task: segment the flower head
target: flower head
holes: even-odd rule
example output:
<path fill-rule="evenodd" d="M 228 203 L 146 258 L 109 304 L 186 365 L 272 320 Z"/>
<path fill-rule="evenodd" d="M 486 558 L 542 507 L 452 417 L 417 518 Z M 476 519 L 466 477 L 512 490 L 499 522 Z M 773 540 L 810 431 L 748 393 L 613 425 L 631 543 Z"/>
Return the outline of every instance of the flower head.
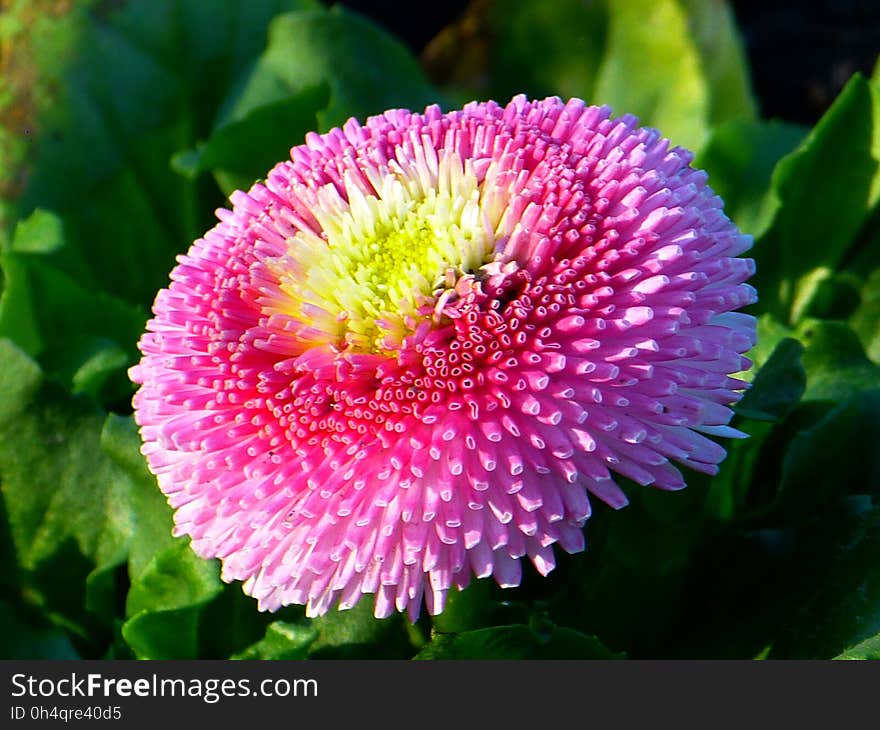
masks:
<path fill-rule="evenodd" d="M 306 603 L 309 616 L 352 606 L 365 594 L 375 594 L 375 615 L 407 610 L 414 619 L 424 600 L 431 614 L 442 610 L 447 591 L 491 574 L 502 587 L 519 584 L 523 555 L 543 574 L 554 568 L 554 542 L 567 552 L 582 551 L 591 495 L 616 508 L 627 502 L 613 475 L 669 490 L 686 486 L 676 463 L 712 475 L 726 451 L 707 436 L 740 436 L 727 425 L 745 383 L 730 376 L 750 366 L 743 354 L 755 343 L 754 318 L 732 311 L 755 300 L 751 259 L 738 258 L 751 244 L 726 217 L 703 172 L 690 167 L 691 156 L 628 116 L 612 119 L 609 109 L 554 98 L 533 102 L 517 96 L 510 104 L 474 103 L 446 115 L 433 106 L 420 115 L 398 109 L 323 135 L 311 134 L 259 184 L 230 196 L 234 209 L 217 211 L 221 222 L 180 257 L 169 287 L 158 294 L 132 377 L 141 387 L 133 400 L 148 462 L 175 512 L 176 533 L 190 535 L 197 554 L 222 559 L 224 580 L 241 580 L 263 609 Z"/>

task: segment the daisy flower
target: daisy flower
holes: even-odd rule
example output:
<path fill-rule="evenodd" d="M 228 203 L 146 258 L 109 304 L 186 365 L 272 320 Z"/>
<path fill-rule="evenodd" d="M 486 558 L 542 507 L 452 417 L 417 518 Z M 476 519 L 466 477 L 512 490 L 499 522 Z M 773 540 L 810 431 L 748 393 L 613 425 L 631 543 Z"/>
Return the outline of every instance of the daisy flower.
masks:
<path fill-rule="evenodd" d="M 168 288 L 159 291 L 131 378 L 141 386 L 133 400 L 148 462 L 175 513 L 175 534 L 189 536 L 198 555 L 222 560 L 224 580 L 239 580 L 264 610 L 304 603 L 310 616 L 353 606 L 366 594 L 374 595 L 374 615 L 440 613 L 449 590 L 490 575 L 504 587 L 519 585 L 524 556 L 544 575 L 554 568 L 554 544 L 570 553 L 584 549 L 583 528 L 594 497 L 618 509 L 627 501 L 614 476 L 671 491 L 685 486 L 680 467 L 714 475 L 726 451 L 711 438 L 741 436 L 727 424 L 746 383 L 731 376 L 751 366 L 743 355 L 755 342 L 755 318 L 734 310 L 755 301 L 752 259 L 739 257 L 752 242 L 734 227 L 687 150 L 670 146 L 656 131 L 581 101 L 516 97 L 506 106 L 475 102 L 448 114 L 433 106 L 420 114 L 398 109 L 306 139 L 260 183 L 231 195 L 232 210 L 218 210 L 219 223 L 179 258 Z"/>

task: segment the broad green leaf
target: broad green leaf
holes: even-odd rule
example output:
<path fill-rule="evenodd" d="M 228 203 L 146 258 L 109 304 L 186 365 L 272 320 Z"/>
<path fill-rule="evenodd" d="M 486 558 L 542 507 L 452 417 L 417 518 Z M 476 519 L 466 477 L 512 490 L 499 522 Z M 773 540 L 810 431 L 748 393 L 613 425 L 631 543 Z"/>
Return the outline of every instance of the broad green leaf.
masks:
<path fill-rule="evenodd" d="M 880 267 L 871 274 L 862 289 L 860 304 L 850 319 L 850 323 L 853 329 L 859 336 L 869 358 L 875 363 L 880 364 Z"/>
<path fill-rule="evenodd" d="M 731 530 L 702 545 L 697 571 L 693 570 L 680 621 L 668 627 L 671 646 L 681 649 L 672 656 L 751 659 L 760 653 L 768 658 L 830 658 L 878 631 L 878 596 L 876 512 L 869 498 L 860 495 L 833 502 L 816 514 L 812 524 L 798 527 L 763 527 Z"/>
<path fill-rule="evenodd" d="M 850 318 L 860 305 L 862 297 L 863 282 L 860 276 L 851 271 L 839 268 L 827 275 L 822 275 L 818 281 L 807 306 L 801 316 L 802 321 L 811 318 L 837 320 L 846 320 Z M 858 241 L 853 241 L 852 248 L 858 247 Z"/>
<path fill-rule="evenodd" d="M 64 24 L 54 24 L 44 33 L 35 53 L 36 72 L 56 79 L 54 96 L 42 105 L 30 177 L 19 207 L 23 216 L 39 206 L 61 215 L 68 243 L 89 266 L 83 287 L 105 292 L 147 309 L 160 286 L 164 286 L 176 255 L 212 223 L 212 211 L 222 200 L 207 181 L 191 181 L 173 172 L 169 163 L 173 154 L 207 136 L 231 82 L 245 73 L 265 45 L 268 21 L 279 12 L 314 7 L 316 3 L 293 0 L 220 0 L 208 4 L 201 0 L 154 0 L 123 3 L 94 9 L 78 6 Z"/>
<path fill-rule="evenodd" d="M 676 144 L 698 148 L 705 138 L 710 104 L 709 93 L 702 74 L 699 53 L 689 31 L 686 13 L 679 3 L 674 0 L 635 0 L 627 3 L 609 2 L 609 31 L 606 54 L 599 72 L 595 95 L 619 114 L 625 112 L 635 114 L 642 123 L 656 127 Z"/>
<path fill-rule="evenodd" d="M 524 617 L 514 604 L 509 591 L 499 588 L 494 580 L 490 579 L 473 580 L 465 589 L 460 591 L 454 590 L 449 592 L 444 610 L 438 615 L 431 617 L 432 629 L 440 633 L 457 633 L 498 624 L 512 623 L 522 621 Z"/>
<path fill-rule="evenodd" d="M 0 300 L 0 337 L 8 337 L 39 361 L 48 374 L 58 376 L 73 393 L 85 393 L 100 401 L 111 402 L 126 400 L 133 391 L 123 370 L 137 360 L 135 343 L 146 318 L 144 312 L 115 297 L 82 285 L 69 269 L 70 263 L 64 261 L 65 247 L 60 220 L 52 214 L 37 211 L 17 227 L 11 249 L 0 253 L 0 262 L 6 282 Z"/>
<path fill-rule="evenodd" d="M 868 406 L 867 392 L 880 387 L 880 368 L 866 359 L 856 336 L 844 323 L 809 320 L 791 334 L 798 339 L 783 338 L 772 356 L 758 372 L 752 388 L 735 409 L 741 417 L 777 422 L 775 427 L 748 420 L 735 425 L 750 434 L 752 438 L 728 445 L 729 456 L 710 485 L 708 507 L 713 515 L 724 521 L 737 517 L 752 523 L 784 512 L 784 519 L 799 523 L 810 519 L 818 505 L 839 497 L 849 481 L 857 484 L 859 471 L 865 467 L 874 433 L 870 414 L 858 410 Z M 841 460 L 841 452 L 849 442 L 859 449 L 860 458 Z"/>
<path fill-rule="evenodd" d="M 880 632 L 874 636 L 850 647 L 834 658 L 841 660 L 880 660 Z"/>
<path fill-rule="evenodd" d="M 771 494 L 756 494 L 753 485 L 757 470 L 762 462 L 762 451 L 769 437 L 779 434 L 769 424 L 784 421 L 797 406 L 805 391 L 806 375 L 801 359 L 805 347 L 797 340 L 785 336 L 776 345 L 771 356 L 762 365 L 755 376 L 751 387 L 735 407 L 737 416 L 736 427 L 748 434 L 749 438 L 725 443 L 728 454 L 721 466 L 719 474 L 709 481 L 706 508 L 708 514 L 721 523 L 746 518 L 756 509 L 764 509 L 766 504 L 756 504 L 773 498 Z"/>
<path fill-rule="evenodd" d="M 384 619 L 375 619 L 371 597 L 366 596 L 354 608 L 344 611 L 332 610 L 323 616 L 311 620 L 309 625 L 318 631 L 318 637 L 310 647 L 309 657 L 323 659 L 338 658 L 345 659 L 379 658 L 386 659 L 412 657 L 413 645 L 407 629 L 408 622 L 402 615 L 396 614 Z"/>
<path fill-rule="evenodd" d="M 838 402 L 861 391 L 880 387 L 880 367 L 867 358 L 857 336 L 845 323 L 819 320 L 807 320 L 798 328 L 796 335 L 806 346 L 802 360 L 807 373 L 807 387 L 804 397 L 805 401 L 824 401 Z"/>
<path fill-rule="evenodd" d="M 182 240 L 192 216 L 184 210 L 194 199 L 195 189 L 168 170 L 168 159 L 186 133 L 187 121 L 182 117 L 180 105 L 181 83 L 158 61 L 112 25 L 99 22 L 83 11 L 77 13 L 78 24 L 44 50 L 49 56 L 60 43 L 71 49 L 63 58 L 71 64 L 64 70 L 56 101 L 42 113 L 32 172 L 20 206 L 25 214 L 40 206 L 62 216 L 68 241 L 89 264 L 90 284 L 144 306 L 149 304 Z"/>
<path fill-rule="evenodd" d="M 657 128 L 674 143 L 698 150 L 705 140 L 710 124 L 734 118 L 752 118 L 755 112 L 749 89 L 741 50 L 735 35 L 729 9 L 720 3 L 682 2 L 674 0 L 635 0 L 630 2 L 608 2 L 609 28 L 605 54 L 596 82 L 595 99 L 610 106 L 619 114 L 626 112 L 637 115 L 643 123 Z"/>
<path fill-rule="evenodd" d="M 154 555 L 140 575 L 133 581 L 127 597 L 126 612 L 130 617 L 145 612 L 168 611 L 204 603 L 215 597 L 223 587 L 219 577 L 219 562 L 199 558 L 185 540 L 176 543 Z"/>
<path fill-rule="evenodd" d="M 99 619 L 107 630 L 110 616 L 89 616 L 89 577 L 124 563 L 132 533 L 127 497 L 128 482 L 124 474 L 100 451 L 100 434 L 105 416 L 91 402 L 66 395 L 55 383 L 43 382 L 38 366 L 10 341 L 0 339 L 0 489 L 23 581 L 31 601 L 42 606 L 52 621 L 79 634 L 93 652 L 102 634 L 94 622 Z"/>
<path fill-rule="evenodd" d="M 308 622 L 305 618 L 303 606 L 296 605 L 289 606 L 272 613 L 258 610 L 256 600 L 243 592 L 241 583 L 236 581 L 229 584 L 224 584 L 220 593 L 200 609 L 198 625 L 199 641 L 199 656 L 203 658 L 226 659 L 246 651 L 265 637 L 269 626 L 277 621 L 290 626 L 296 625 L 308 630 Z"/>
<path fill-rule="evenodd" d="M 805 390 L 807 377 L 800 359 L 804 349 L 802 343 L 787 337 L 779 343 L 770 358 L 758 372 L 750 388 L 736 407 L 736 412 L 741 416 L 752 419 L 771 421 L 779 421 L 785 418 L 798 403 Z"/>
<path fill-rule="evenodd" d="M 587 545 L 585 553 L 571 556 L 558 555 L 556 569 L 533 590 L 540 590 L 555 622 L 598 637 L 608 647 L 635 657 L 653 656 L 665 639 L 668 624 L 685 609 L 688 570 L 706 529 L 706 480 L 688 472 L 688 488 L 672 493 L 632 484 L 623 485 L 631 503 L 615 513 L 593 499 L 593 514 L 585 527 Z"/>
<path fill-rule="evenodd" d="M 441 33 L 428 49 L 428 62 L 438 75 L 451 80 L 450 93 L 456 93 L 456 82 L 481 97 L 488 95 L 502 103 L 518 92 L 538 99 L 553 94 L 563 98 L 578 97 L 593 103 L 610 105 L 616 114 L 634 113 L 643 124 L 656 127 L 674 142 L 698 149 L 710 126 L 732 119 L 753 119 L 756 107 L 749 87 L 749 76 L 728 3 L 690 0 L 635 0 L 624 3 L 608 0 L 545 2 L 538 0 L 495 0 L 484 4 L 475 4 L 456 30 Z"/>
<path fill-rule="evenodd" d="M 208 561 L 196 556 L 186 541 L 179 541 L 155 555 L 137 578 L 133 580 L 126 601 L 126 614 L 130 617 L 122 627 L 122 635 L 139 659 L 178 659 L 199 658 L 199 621 L 202 608 L 222 591 L 217 561 Z"/>
<path fill-rule="evenodd" d="M 880 549 L 880 510 L 872 498 L 862 495 L 848 498 L 835 507 L 824 510 L 814 529 L 803 536 L 793 557 L 791 584 L 787 590 L 790 610 L 782 619 L 770 658 L 833 658 L 851 647 L 880 633 L 880 565 L 877 560 Z"/>
<path fill-rule="evenodd" d="M 0 428 L 14 423 L 16 418 L 26 414 L 30 405 L 43 382 L 43 375 L 37 363 L 16 345 L 8 339 L 0 338 L 0 399 Z"/>
<path fill-rule="evenodd" d="M 414 657 L 421 660 L 508 659 L 620 659 L 624 656 L 610 651 L 597 639 L 569 628 L 550 625 L 536 629 L 528 625 L 497 626 L 454 634 L 439 634 Z"/>
<path fill-rule="evenodd" d="M 137 580 L 156 554 L 178 543 L 186 543 L 182 538 L 172 538 L 172 511 L 140 452 L 141 440 L 132 417 L 126 417 L 110 414 L 104 423 L 100 435 L 100 445 L 103 451 L 127 477 L 129 484 L 127 495 L 133 536 L 128 553 L 128 570 L 131 580 Z"/>
<path fill-rule="evenodd" d="M 230 658 L 242 660 L 294 660 L 307 658 L 309 648 L 316 639 L 318 634 L 312 626 L 276 621 L 268 625 L 264 638 Z"/>
<path fill-rule="evenodd" d="M 707 141 L 695 160 L 695 165 L 709 172 L 709 183 L 715 192 L 724 200 L 725 212 L 742 231 L 756 237 L 762 236 L 771 221 L 779 202 L 770 189 L 772 171 L 780 159 L 791 152 L 803 139 L 805 130 L 785 123 L 734 119 L 712 129 Z"/>
<path fill-rule="evenodd" d="M 492 96 L 502 103 L 519 93 L 526 93 L 535 99 L 552 95 L 595 99 L 595 82 L 606 44 L 608 13 L 607 2 L 582 2 L 578 0 L 563 0 L 555 2 L 541 2 L 534 0 L 495 0 L 489 4 L 487 23 L 492 30 L 491 67 Z M 456 38 L 448 49 L 453 58 L 462 58 L 461 49 Z"/>
<path fill-rule="evenodd" d="M 756 495 L 752 492 L 757 470 L 761 462 L 762 450 L 769 437 L 774 433 L 774 428 L 768 420 L 735 421 L 735 427 L 747 434 L 749 438 L 728 441 L 725 445 L 727 455 L 720 468 L 719 474 L 709 480 L 705 506 L 707 515 L 722 523 L 748 519 L 755 507 Z M 779 413 L 785 411 L 790 404 L 789 399 L 798 391 L 803 392 L 802 382 L 800 388 L 774 394 L 778 399 L 768 397 L 767 410 Z M 761 410 L 760 414 L 764 417 L 772 415 Z"/>
<path fill-rule="evenodd" d="M 64 246 L 64 237 L 62 221 L 55 215 L 47 211 L 37 209 L 26 219 L 18 222 L 10 246 L 11 250 L 21 253 L 42 254 L 50 254 L 56 252 Z"/>
<path fill-rule="evenodd" d="M 327 107 L 317 113 L 320 130 L 341 125 L 350 117 L 365 118 L 395 107 L 420 108 L 439 101 L 437 94 L 427 82 L 417 64 L 401 44 L 367 20 L 336 6 L 330 11 L 321 10 L 287 13 L 276 18 L 271 22 L 268 46 L 256 63 L 240 93 L 228 102 L 218 123 L 218 129 L 229 122 L 238 121 L 257 108 L 278 102 L 305 89 L 327 84 L 330 88 L 330 99 Z"/>
<path fill-rule="evenodd" d="M 198 628 L 199 612 L 198 608 L 187 607 L 182 609 L 153 612 L 145 612 L 135 615 L 122 626 L 122 636 L 138 659 L 166 660 L 171 659 L 199 659 L 199 635 Z"/>
<path fill-rule="evenodd" d="M 68 398 L 51 384 L 38 389 L 39 371 L 29 358 L 8 341 L 0 340 L 0 371 L 4 372 L 0 390 L 0 399 L 5 405 L 0 423 L 0 481 L 20 561 L 26 569 L 36 569 L 65 540 L 72 538 L 84 556 L 92 556 L 98 564 L 117 561 L 123 554 L 129 532 L 117 470 L 100 452 L 99 438 L 104 416 L 88 402 Z"/>
<path fill-rule="evenodd" d="M 880 493 L 880 454 L 875 446 L 880 442 L 880 389 L 860 393 L 838 405 L 816 424 L 796 435 L 787 450 L 783 459 L 779 492 L 774 507 L 775 511 L 784 510 L 787 522 L 814 520 L 826 504 L 847 494 L 858 494 L 868 492 Z"/>
<path fill-rule="evenodd" d="M 309 87 L 281 100 L 255 108 L 239 119 L 219 128 L 204 144 L 175 158 L 175 168 L 189 175 L 212 171 L 221 187 L 227 195 L 236 189 L 248 190 L 256 179 L 264 177 L 275 164 L 289 157 L 290 148 L 295 144 L 301 143 L 307 133 L 317 128 L 316 114 L 329 103 L 329 87 L 324 84 L 317 87 Z"/>
<path fill-rule="evenodd" d="M 757 114 L 756 103 L 750 87 L 748 66 L 732 10 L 727 0 L 680 0 L 680 4 L 687 14 L 689 30 L 699 54 L 702 71 L 709 94 L 708 123 L 713 125 L 734 119 L 753 119 Z"/>
<path fill-rule="evenodd" d="M 796 324 L 808 310 L 822 282 L 830 278 L 846 257 L 855 254 L 851 250 L 856 234 L 871 214 L 880 196 L 880 88 L 858 76 L 852 79 L 829 110 L 800 146 L 777 165 L 772 177 L 772 190 L 778 201 L 773 221 L 754 249 L 758 272 L 752 281 L 761 295 L 759 310 L 773 312 L 783 323 Z"/>
<path fill-rule="evenodd" d="M 751 369 L 745 373 L 735 376 L 743 379 L 752 380 L 768 360 L 782 340 L 793 335 L 793 331 L 770 314 L 764 314 L 757 317 L 757 343 L 748 354 L 753 364 Z"/>

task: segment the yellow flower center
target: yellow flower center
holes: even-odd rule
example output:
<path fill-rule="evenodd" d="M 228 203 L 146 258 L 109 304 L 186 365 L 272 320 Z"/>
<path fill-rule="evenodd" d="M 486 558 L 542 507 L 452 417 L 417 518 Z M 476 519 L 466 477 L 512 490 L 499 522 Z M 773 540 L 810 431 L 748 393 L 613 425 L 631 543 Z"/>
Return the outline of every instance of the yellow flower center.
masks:
<path fill-rule="evenodd" d="M 284 302 L 278 310 L 309 325 L 309 342 L 322 341 L 340 348 L 361 352 L 389 353 L 427 316 L 422 309 L 466 272 L 476 270 L 493 258 L 496 221 L 491 220 L 481 206 L 481 187 L 472 169 L 453 154 L 436 162 L 433 171 L 425 161 L 408 170 L 395 163 L 387 173 L 370 181 L 377 194 L 367 194 L 348 177 L 345 181 L 345 197 L 331 184 L 319 190 L 312 212 L 321 227 L 321 237 L 303 231 L 290 239 L 288 255 L 269 263 L 278 278 Z"/>

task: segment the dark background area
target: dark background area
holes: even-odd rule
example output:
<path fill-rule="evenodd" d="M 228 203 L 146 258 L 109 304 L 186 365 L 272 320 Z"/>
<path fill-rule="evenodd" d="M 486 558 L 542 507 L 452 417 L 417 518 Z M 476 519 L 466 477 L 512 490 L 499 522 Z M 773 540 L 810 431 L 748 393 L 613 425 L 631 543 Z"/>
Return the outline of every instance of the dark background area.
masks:
<path fill-rule="evenodd" d="M 733 0 L 731 4 L 737 19 L 751 67 L 753 86 L 764 117 L 779 118 L 808 125 L 814 124 L 834 99 L 850 76 L 857 71 L 870 76 L 880 50 L 880 0 L 813 0 L 809 2 L 794 0 Z M 372 18 L 407 44 L 417 55 L 440 29 L 457 19 L 469 4 L 467 0 L 453 0 L 416 6 L 412 3 L 395 0 L 344 0 L 342 4 Z"/>

